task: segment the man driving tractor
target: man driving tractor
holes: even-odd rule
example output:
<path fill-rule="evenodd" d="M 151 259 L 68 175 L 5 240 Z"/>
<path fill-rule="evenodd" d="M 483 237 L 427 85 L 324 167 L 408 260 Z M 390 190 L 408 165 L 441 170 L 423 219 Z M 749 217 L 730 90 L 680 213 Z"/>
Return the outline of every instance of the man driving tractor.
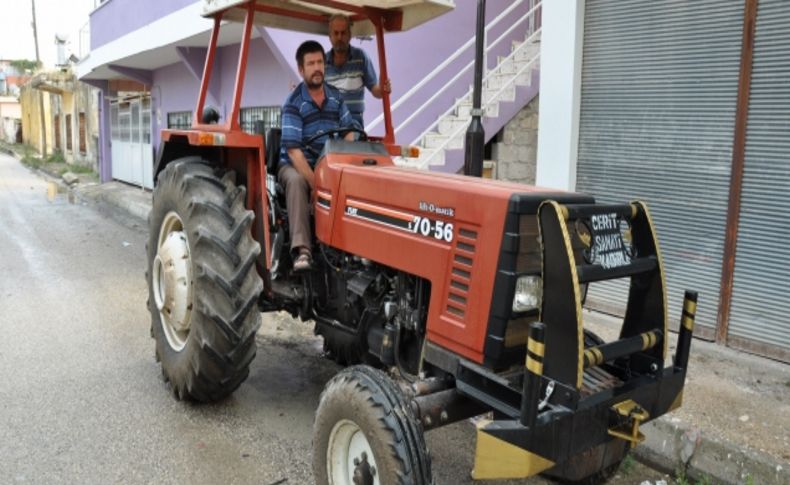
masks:
<path fill-rule="evenodd" d="M 314 186 L 314 168 L 327 136 L 318 136 L 321 132 L 341 128 L 359 128 L 337 89 L 324 82 L 325 63 L 323 47 L 316 41 L 306 41 L 297 48 L 296 58 L 299 72 L 303 80 L 288 96 L 282 108 L 282 134 L 278 178 L 285 189 L 291 239 L 291 249 L 294 260 L 294 272 L 308 271 L 312 266 L 311 237 L 309 219 L 309 195 Z M 345 139 L 353 140 L 353 133 L 347 133 Z M 312 139 L 308 147 L 305 143 Z"/>

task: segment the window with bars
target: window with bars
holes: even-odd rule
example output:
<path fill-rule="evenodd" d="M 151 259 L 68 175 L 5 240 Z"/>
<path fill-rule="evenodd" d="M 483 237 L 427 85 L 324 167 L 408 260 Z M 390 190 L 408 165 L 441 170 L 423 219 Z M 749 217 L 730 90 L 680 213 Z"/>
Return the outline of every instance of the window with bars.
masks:
<path fill-rule="evenodd" d="M 86 147 L 87 145 L 87 141 L 86 139 L 87 135 L 86 130 L 86 124 L 85 113 L 80 112 L 78 116 L 79 140 L 79 151 L 82 155 L 87 153 Z"/>
<path fill-rule="evenodd" d="M 66 148 L 69 152 L 73 150 L 72 137 L 72 115 L 67 113 L 66 118 L 65 126 L 66 142 Z"/>
<path fill-rule="evenodd" d="M 281 125 L 281 108 L 278 106 L 269 106 L 267 107 L 249 107 L 240 109 L 240 125 L 242 130 L 248 133 L 254 134 L 256 122 L 263 121 L 263 130 L 271 128 L 279 128 Z"/>
<path fill-rule="evenodd" d="M 192 122 L 192 111 L 180 111 L 178 112 L 171 112 L 167 114 L 167 127 L 170 129 L 187 129 L 191 128 Z"/>

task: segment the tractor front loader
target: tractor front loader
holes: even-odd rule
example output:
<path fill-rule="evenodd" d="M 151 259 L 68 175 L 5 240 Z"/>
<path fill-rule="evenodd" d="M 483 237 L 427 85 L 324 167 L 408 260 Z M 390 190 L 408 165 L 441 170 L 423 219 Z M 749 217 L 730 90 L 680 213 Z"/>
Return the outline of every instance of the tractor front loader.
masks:
<path fill-rule="evenodd" d="M 253 24 L 325 34 L 328 16 L 339 11 L 354 18 L 354 35 L 376 34 L 382 80 L 387 79 L 383 33 L 408 29 L 454 8 L 451 0 L 205 0 L 204 13 L 215 20 L 195 113 L 192 129 L 163 131 L 149 226 L 147 273 L 152 334 L 163 373 L 176 398 L 208 402 L 227 397 L 247 379 L 262 311 L 285 310 L 311 324 L 324 341 L 326 356 L 347 367 L 325 385 L 313 427 L 313 470 L 316 483 L 330 485 L 434 484 L 424 431 L 485 413 L 477 425 L 474 479 L 517 478 L 543 473 L 570 481 L 603 482 L 641 438 L 641 425 L 681 405 L 697 296 L 687 293 L 674 360 L 667 357 L 667 301 L 664 272 L 657 238 L 647 205 L 638 201 L 617 205 L 597 204 L 591 196 L 509 183 L 395 167 L 392 156 L 413 151 L 394 144 L 388 94 L 384 96 L 385 136 L 353 141 L 332 138 L 331 131 L 315 169 L 313 267 L 309 273 L 294 273 L 289 249 L 288 214 L 282 188 L 274 176 L 280 147 L 278 129 L 251 135 L 240 130 L 238 114 Z M 222 20 L 244 22 L 234 95 L 228 117 L 220 124 L 205 102 Z M 609 279 L 629 279 L 627 308 L 618 340 L 606 342 L 583 326 L 582 306 L 588 286 Z"/>

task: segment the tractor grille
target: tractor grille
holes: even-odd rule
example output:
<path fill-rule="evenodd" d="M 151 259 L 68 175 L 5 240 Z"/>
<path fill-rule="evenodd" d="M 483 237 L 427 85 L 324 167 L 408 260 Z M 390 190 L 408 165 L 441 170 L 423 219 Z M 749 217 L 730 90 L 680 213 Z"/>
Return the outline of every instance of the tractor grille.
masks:
<path fill-rule="evenodd" d="M 459 228 L 459 232 L 453 252 L 450 282 L 448 290 L 447 299 L 446 312 L 455 317 L 463 319 L 466 314 L 468 302 L 469 287 L 471 280 L 478 234 L 476 231 L 466 228 Z"/>

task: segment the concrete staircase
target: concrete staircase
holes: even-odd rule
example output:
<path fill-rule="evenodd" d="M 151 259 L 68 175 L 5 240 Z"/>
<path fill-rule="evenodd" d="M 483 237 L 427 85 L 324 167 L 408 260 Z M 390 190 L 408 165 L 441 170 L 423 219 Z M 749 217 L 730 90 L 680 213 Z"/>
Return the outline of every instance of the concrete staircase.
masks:
<path fill-rule="evenodd" d="M 498 56 L 496 66 L 485 74 L 483 83 L 482 106 L 484 113 L 483 123 L 486 133 L 486 143 L 522 108 L 537 94 L 537 82 L 539 71 L 540 39 L 540 29 L 522 41 L 513 41 L 510 54 L 506 56 Z M 466 95 L 457 99 L 454 105 L 419 137 L 417 144 L 420 148 L 420 158 L 396 158 L 397 164 L 414 168 L 456 172 L 458 168 L 459 153 L 462 161 L 462 154 L 466 130 L 471 120 L 472 100 L 472 88 L 471 85 Z"/>

